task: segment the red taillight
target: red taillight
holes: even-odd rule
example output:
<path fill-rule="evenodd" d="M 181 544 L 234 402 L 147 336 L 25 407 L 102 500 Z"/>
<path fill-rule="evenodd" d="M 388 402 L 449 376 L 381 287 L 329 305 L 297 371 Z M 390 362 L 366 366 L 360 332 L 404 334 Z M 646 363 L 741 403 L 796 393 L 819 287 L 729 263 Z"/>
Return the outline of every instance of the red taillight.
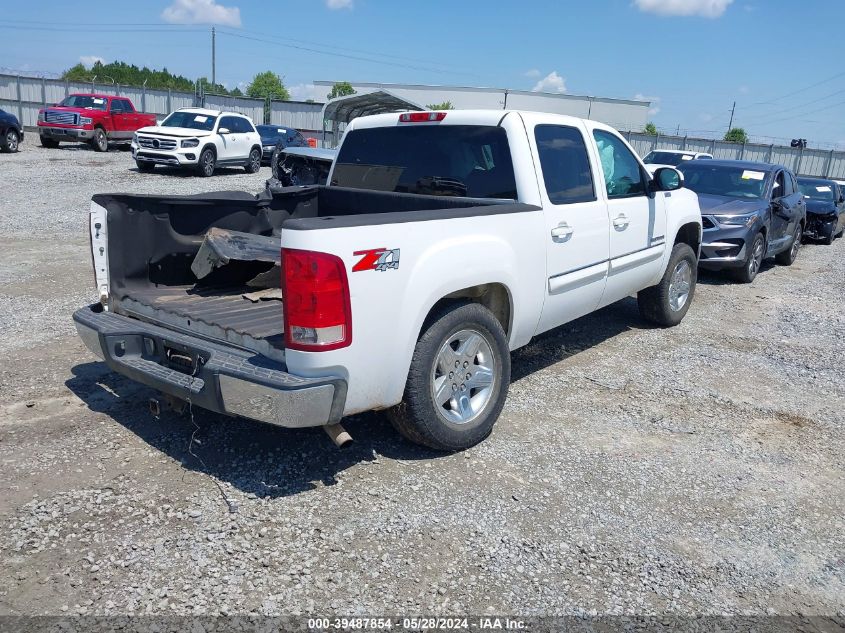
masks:
<path fill-rule="evenodd" d="M 416 123 L 423 122 L 433 122 L 442 121 L 446 116 L 447 112 L 412 112 L 400 114 L 399 121 L 404 122 Z"/>
<path fill-rule="evenodd" d="M 282 280 L 284 324 L 286 348 L 304 351 L 319 351 L 336 349 L 350 345 L 352 340 L 350 295 L 348 281 L 343 261 L 339 257 L 326 253 L 282 248 Z"/>

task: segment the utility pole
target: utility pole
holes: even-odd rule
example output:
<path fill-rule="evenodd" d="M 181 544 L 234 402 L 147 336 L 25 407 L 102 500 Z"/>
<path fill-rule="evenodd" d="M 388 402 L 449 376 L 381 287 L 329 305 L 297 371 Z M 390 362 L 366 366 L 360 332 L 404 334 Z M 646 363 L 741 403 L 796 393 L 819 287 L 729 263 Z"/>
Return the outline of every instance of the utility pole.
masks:
<path fill-rule="evenodd" d="M 728 128 L 728 132 L 732 129 L 732 125 L 735 109 L 736 103 L 734 100 L 732 108 L 730 120 Z"/>
<path fill-rule="evenodd" d="M 212 41 L 212 75 L 211 80 L 212 88 L 213 90 L 216 83 L 216 35 L 215 28 L 213 25 L 211 29 Z"/>

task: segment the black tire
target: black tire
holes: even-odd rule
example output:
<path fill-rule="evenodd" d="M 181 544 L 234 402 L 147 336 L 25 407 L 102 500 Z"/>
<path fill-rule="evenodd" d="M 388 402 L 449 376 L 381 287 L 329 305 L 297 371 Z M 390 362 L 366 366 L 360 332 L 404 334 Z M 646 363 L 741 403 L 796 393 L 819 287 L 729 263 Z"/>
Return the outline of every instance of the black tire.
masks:
<path fill-rule="evenodd" d="M 211 177 L 214 173 L 216 162 L 216 155 L 213 149 L 207 146 L 200 154 L 197 167 L 198 174 L 203 177 Z"/>
<path fill-rule="evenodd" d="M 253 148 L 249 155 L 248 160 L 245 167 L 246 172 L 251 174 L 256 173 L 260 170 L 262 157 L 262 153 L 261 149 L 257 148 Z"/>
<path fill-rule="evenodd" d="M 59 147 L 59 141 L 42 135 L 40 135 L 40 142 L 42 147 L 54 149 Z"/>
<path fill-rule="evenodd" d="M 799 222 L 796 226 L 789 248 L 777 254 L 775 257 L 776 262 L 780 265 L 787 266 L 791 266 L 797 257 L 800 248 L 803 231 L 803 226 Z M 831 235 L 829 244 L 833 242 L 833 235 Z"/>
<path fill-rule="evenodd" d="M 0 144 L 0 149 L 5 152 L 14 153 L 19 150 L 20 137 L 18 132 L 15 128 L 11 128 L 6 131 L 5 136 Z"/>
<path fill-rule="evenodd" d="M 94 130 L 94 135 L 91 141 L 91 145 L 94 150 L 98 152 L 106 152 L 108 149 L 108 137 L 104 129 L 99 127 Z"/>
<path fill-rule="evenodd" d="M 156 164 L 144 161 L 137 161 L 136 159 L 136 164 L 139 171 L 147 173 L 154 171 L 155 165 Z"/>
<path fill-rule="evenodd" d="M 428 319 L 416 344 L 406 384 L 403 402 L 387 412 L 394 426 L 407 440 L 438 450 L 447 451 L 464 450 L 484 440 L 491 432 L 505 402 L 510 381 L 510 355 L 507 340 L 502 326 L 489 310 L 477 303 L 460 303 L 446 306 Z M 481 337 L 477 351 L 461 355 L 462 344 L 453 338 L 468 335 L 467 342 L 474 336 Z M 481 375 L 489 376 L 489 393 L 484 394 L 485 388 L 476 388 L 469 383 Z M 438 358 L 447 358 L 449 370 L 453 358 L 458 364 L 454 376 L 441 370 L 446 363 L 438 363 Z M 461 415 L 455 409 L 462 400 L 470 415 L 462 423 L 454 420 Z M 451 399 L 438 406 L 434 397 L 439 379 L 443 394 Z M 471 411 L 473 406 L 479 406 L 478 411 Z"/>
<path fill-rule="evenodd" d="M 735 280 L 742 283 L 751 283 L 756 278 L 765 255 L 766 246 L 765 241 L 765 236 L 759 232 L 753 238 L 745 261 L 742 267 L 732 270 L 732 274 Z M 754 254 L 760 252 L 758 248 L 762 249 L 761 255 L 757 256 Z"/>
<path fill-rule="evenodd" d="M 697 280 L 697 258 L 695 253 L 687 243 L 679 243 L 674 246 L 664 275 L 658 284 L 640 291 L 637 296 L 639 310 L 642 317 L 662 327 L 671 327 L 680 323 L 688 311 L 694 296 Z"/>

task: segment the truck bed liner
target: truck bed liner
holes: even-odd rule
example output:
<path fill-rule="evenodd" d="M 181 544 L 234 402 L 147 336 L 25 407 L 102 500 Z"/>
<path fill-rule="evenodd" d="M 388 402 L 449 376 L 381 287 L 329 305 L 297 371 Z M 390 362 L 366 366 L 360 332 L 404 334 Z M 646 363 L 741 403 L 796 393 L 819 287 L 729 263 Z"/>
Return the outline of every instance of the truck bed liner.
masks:
<path fill-rule="evenodd" d="M 225 341 L 279 360 L 284 360 L 282 301 L 275 300 L 254 302 L 242 297 L 243 293 L 254 292 L 254 288 L 242 286 L 234 287 L 202 287 L 184 286 L 147 287 L 132 289 L 119 301 L 118 312 L 158 324 L 174 327 L 220 341 Z"/>

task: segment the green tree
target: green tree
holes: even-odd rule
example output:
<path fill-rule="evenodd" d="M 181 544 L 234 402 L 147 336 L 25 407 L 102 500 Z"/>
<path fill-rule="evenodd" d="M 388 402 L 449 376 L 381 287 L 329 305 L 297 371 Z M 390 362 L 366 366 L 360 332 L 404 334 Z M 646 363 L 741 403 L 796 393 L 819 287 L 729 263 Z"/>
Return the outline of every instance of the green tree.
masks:
<path fill-rule="evenodd" d="M 657 129 L 653 122 L 648 122 L 645 126 L 643 132 L 646 134 L 656 136 L 658 133 Z"/>
<path fill-rule="evenodd" d="M 357 94 L 350 83 L 346 81 L 342 82 L 338 82 L 333 85 L 331 92 L 327 94 L 327 99 L 331 100 L 335 98 Z"/>
<path fill-rule="evenodd" d="M 438 104 L 429 104 L 425 107 L 429 110 L 450 110 L 455 109 L 451 101 L 445 101 Z"/>
<path fill-rule="evenodd" d="M 279 76 L 270 70 L 257 74 L 247 88 L 246 93 L 250 97 L 280 100 L 290 100 L 290 95 Z"/>
<path fill-rule="evenodd" d="M 725 135 L 723 140 L 736 143 L 748 143 L 748 136 L 743 128 L 732 128 Z"/>

